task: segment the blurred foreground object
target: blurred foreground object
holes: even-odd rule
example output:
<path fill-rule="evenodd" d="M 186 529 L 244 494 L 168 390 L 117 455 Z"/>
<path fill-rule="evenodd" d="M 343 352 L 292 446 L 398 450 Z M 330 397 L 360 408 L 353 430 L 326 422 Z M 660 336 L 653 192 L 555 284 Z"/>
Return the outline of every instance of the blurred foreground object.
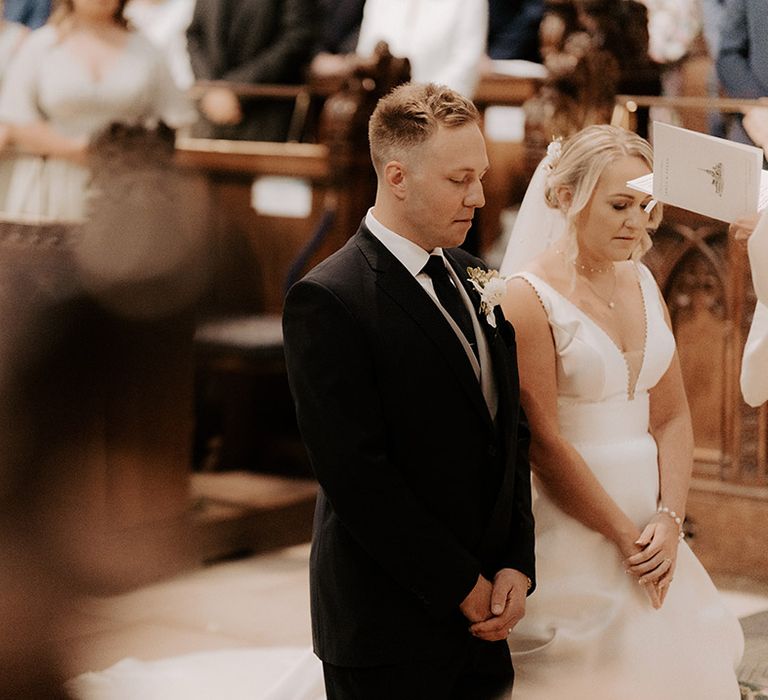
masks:
<path fill-rule="evenodd" d="M 136 585 L 178 568 L 189 561 L 188 480 L 192 424 L 192 346 L 194 305 L 205 281 L 204 242 L 199 224 L 205 220 L 204 199 L 194 180 L 170 169 L 174 134 L 165 128 L 155 132 L 114 125 L 96 138 L 89 159 L 94 185 L 89 219 L 81 224 L 5 222 L 0 223 L 0 315 L 4 331 L 0 343 L 0 540 L 3 562 L 0 587 L 4 624 L 0 639 L 0 697 L 55 698 L 62 652 L 57 643 L 62 608 L 74 596 Z"/>

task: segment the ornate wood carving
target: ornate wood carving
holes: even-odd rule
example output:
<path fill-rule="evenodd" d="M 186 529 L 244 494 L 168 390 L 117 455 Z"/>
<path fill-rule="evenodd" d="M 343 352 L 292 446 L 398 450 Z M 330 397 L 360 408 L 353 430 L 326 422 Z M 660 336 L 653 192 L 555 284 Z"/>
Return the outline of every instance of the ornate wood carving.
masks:
<path fill-rule="evenodd" d="M 768 486 L 766 459 L 768 428 L 768 412 L 765 406 L 756 410 L 745 404 L 741 397 L 739 380 L 741 357 L 755 302 L 746 253 L 743 245 L 728 238 L 726 224 L 667 206 L 664 222 L 655 236 L 653 247 L 644 259 L 655 274 L 669 307 L 693 420 L 696 451 L 696 474 L 738 484 Z"/>
<path fill-rule="evenodd" d="M 407 60 L 393 58 L 385 44 L 381 44 L 371 59 L 359 59 L 349 64 L 349 73 L 329 79 L 314 79 L 305 87 L 320 118 L 312 118 L 306 130 L 307 143 L 236 142 L 200 139 L 180 139 L 177 145 L 176 161 L 204 172 L 207 177 L 212 205 L 213 256 L 216 282 L 207 311 L 214 315 L 225 313 L 280 313 L 288 276 L 299 274 L 337 249 L 353 234 L 374 198 L 376 184 L 368 153 L 367 121 L 378 99 L 396 85 L 409 79 L 410 70 Z M 251 188 L 254 178 L 262 175 L 287 175 L 303 179 L 312 186 L 311 212 L 307 218 L 291 218 L 267 215 L 254 210 L 251 203 Z M 329 220 L 331 224 L 318 246 L 307 248 L 321 225 L 325 227 Z"/>

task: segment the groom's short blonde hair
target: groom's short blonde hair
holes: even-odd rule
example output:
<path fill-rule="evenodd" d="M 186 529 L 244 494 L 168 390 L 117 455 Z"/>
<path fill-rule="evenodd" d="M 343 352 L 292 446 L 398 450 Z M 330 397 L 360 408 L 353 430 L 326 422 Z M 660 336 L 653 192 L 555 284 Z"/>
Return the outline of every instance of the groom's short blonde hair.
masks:
<path fill-rule="evenodd" d="M 396 88 L 386 96 L 380 99 L 369 121 L 369 139 L 371 159 L 378 174 L 382 167 L 393 160 L 402 161 L 406 159 L 410 151 L 427 141 L 441 127 L 454 128 L 469 124 L 480 124 L 481 116 L 472 102 L 455 91 L 445 86 L 433 84 L 406 83 Z"/>

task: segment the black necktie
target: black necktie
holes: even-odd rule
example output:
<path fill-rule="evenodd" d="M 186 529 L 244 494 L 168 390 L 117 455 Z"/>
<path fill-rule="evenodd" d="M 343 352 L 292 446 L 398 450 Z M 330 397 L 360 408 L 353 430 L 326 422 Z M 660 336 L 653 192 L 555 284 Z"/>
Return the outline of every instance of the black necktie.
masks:
<path fill-rule="evenodd" d="M 459 291 L 454 285 L 441 255 L 432 254 L 422 271 L 431 278 L 436 295 L 440 303 L 453 319 L 471 346 L 476 356 L 478 355 L 475 335 L 470 313 L 463 301 Z"/>

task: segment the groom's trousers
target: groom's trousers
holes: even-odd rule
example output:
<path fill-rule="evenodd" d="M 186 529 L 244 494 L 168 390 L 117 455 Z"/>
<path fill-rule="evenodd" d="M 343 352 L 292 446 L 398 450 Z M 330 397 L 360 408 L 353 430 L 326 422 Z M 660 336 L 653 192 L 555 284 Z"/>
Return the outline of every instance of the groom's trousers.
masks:
<path fill-rule="evenodd" d="M 323 663 L 327 700 L 437 700 L 499 700 L 509 697 L 514 676 L 507 642 L 485 642 L 472 637 L 463 651 L 440 659 L 387 666 L 359 668 L 341 667 Z"/>

